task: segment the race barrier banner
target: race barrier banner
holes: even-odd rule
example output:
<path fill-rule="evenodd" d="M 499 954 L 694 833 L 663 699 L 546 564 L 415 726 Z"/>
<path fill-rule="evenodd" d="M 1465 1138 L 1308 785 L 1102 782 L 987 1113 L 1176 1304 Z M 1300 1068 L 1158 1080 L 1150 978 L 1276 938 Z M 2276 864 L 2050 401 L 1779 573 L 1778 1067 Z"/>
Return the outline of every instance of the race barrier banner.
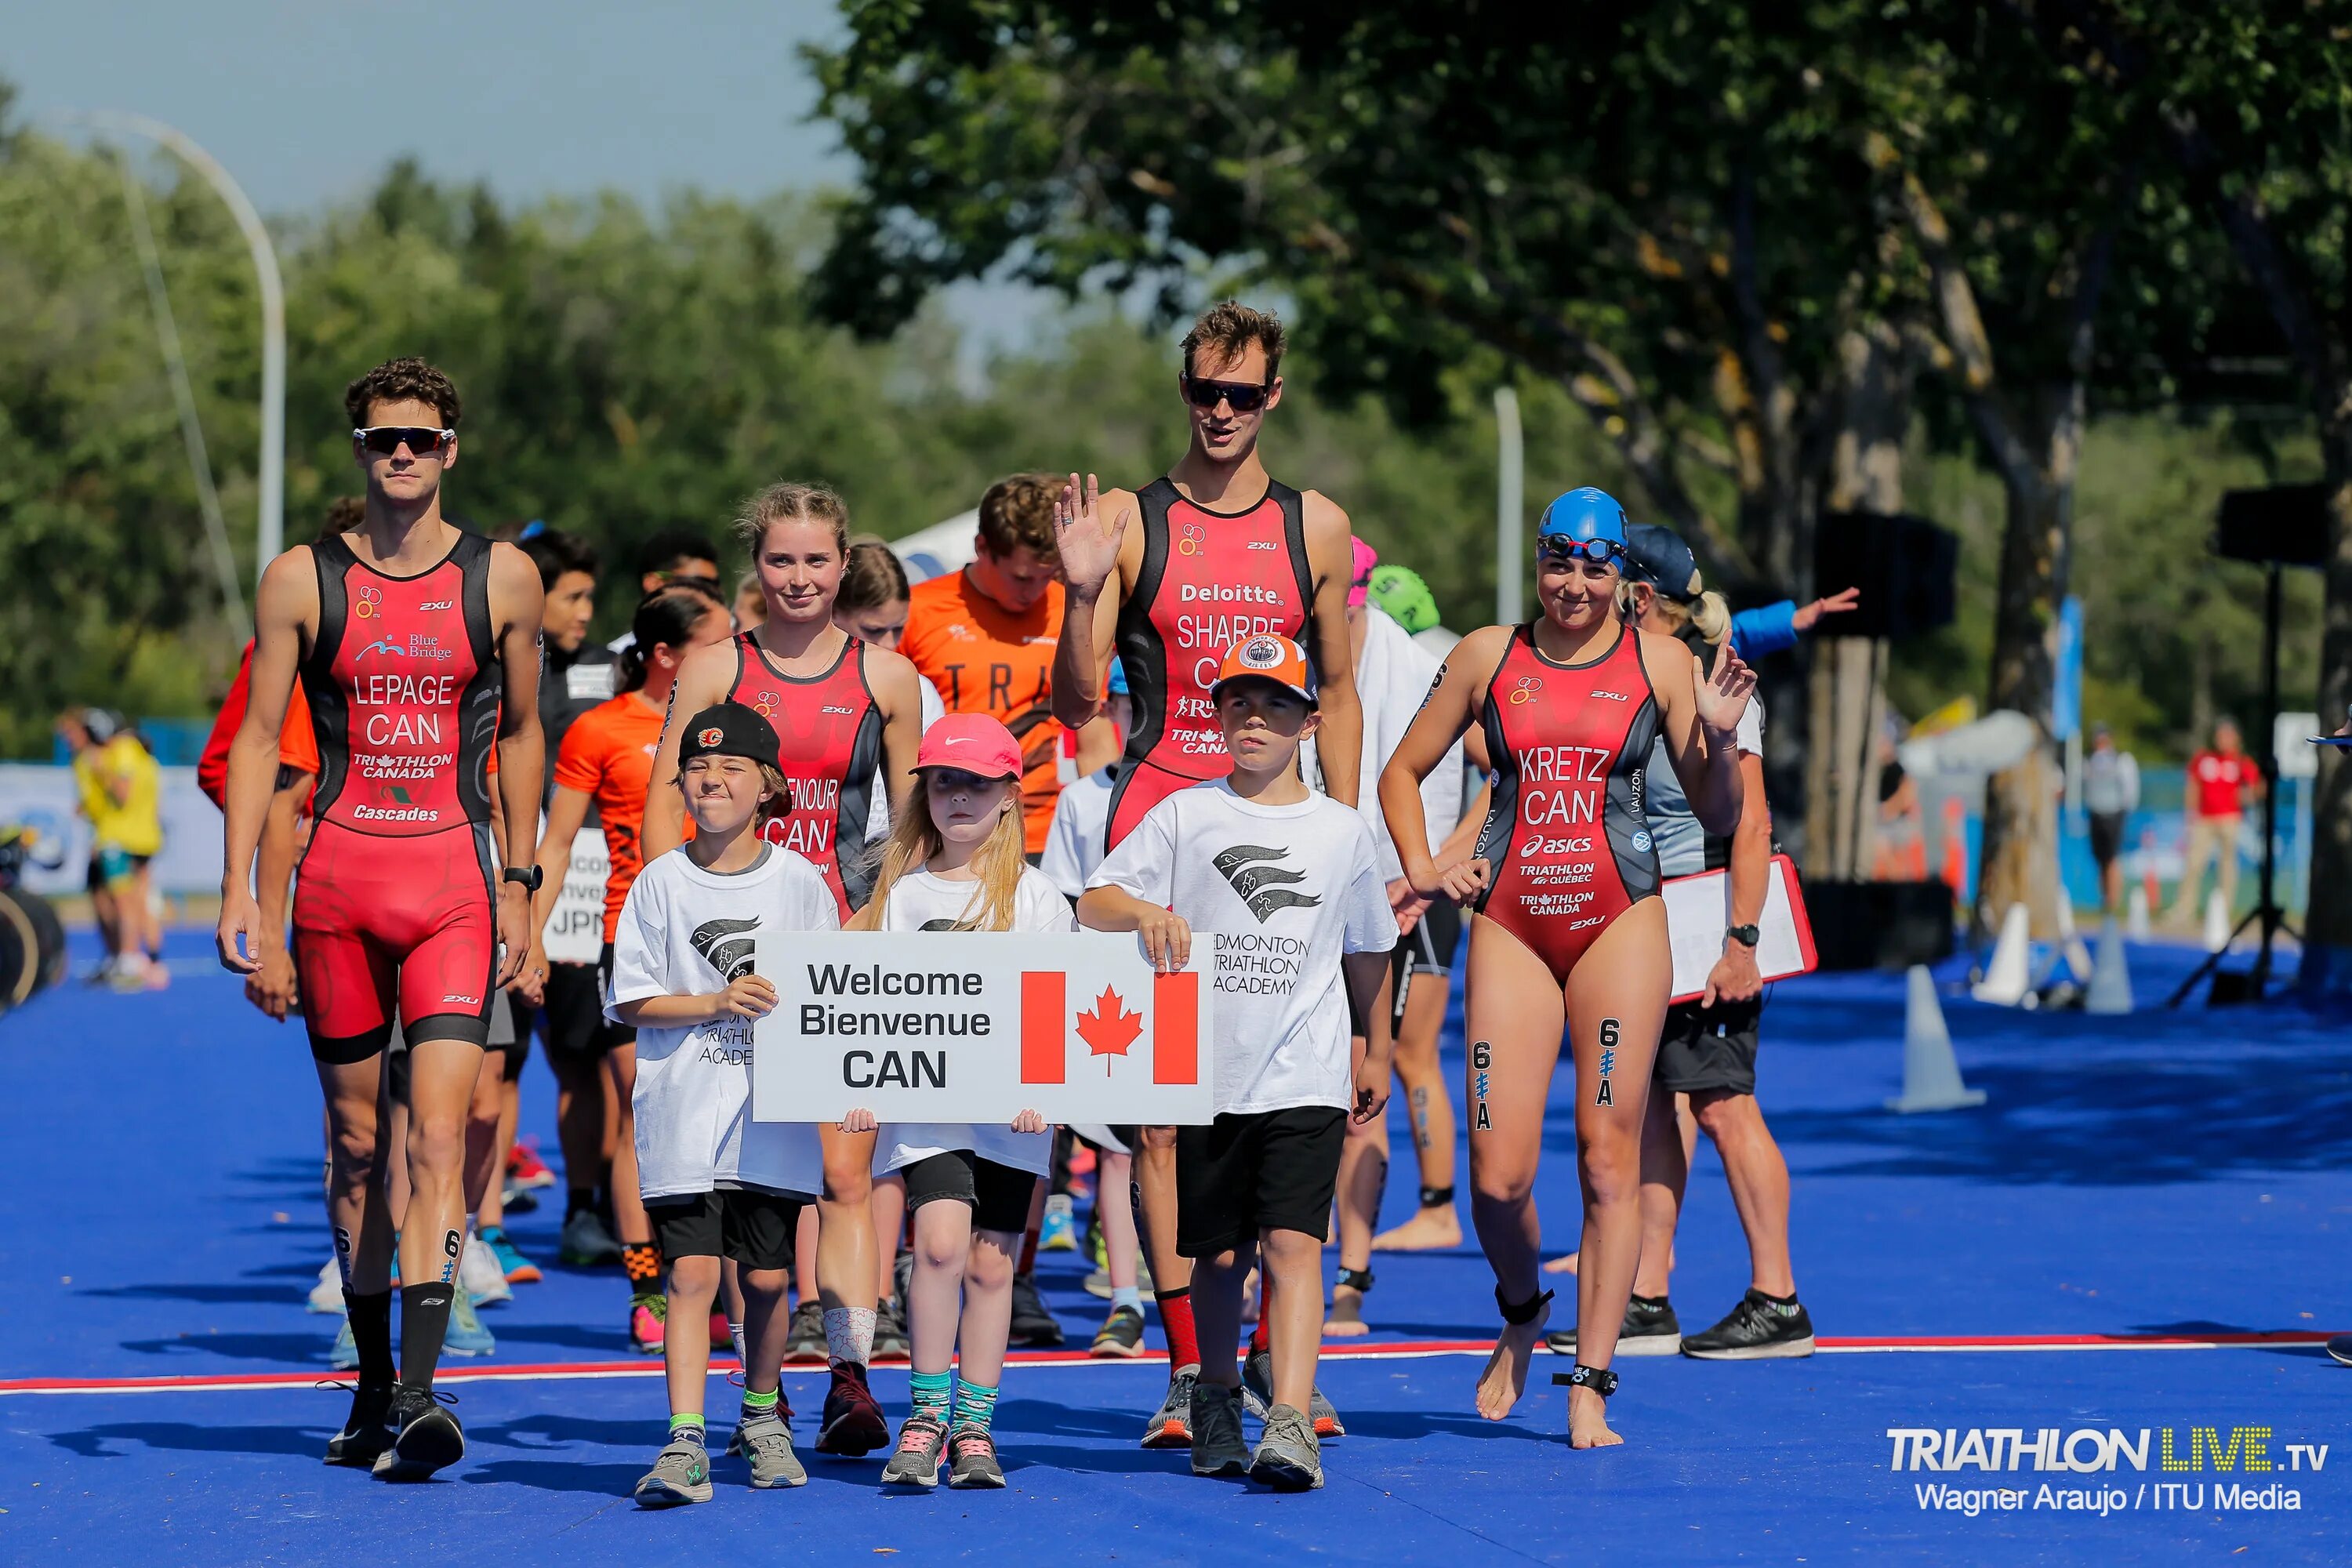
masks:
<path fill-rule="evenodd" d="M 1213 1073 L 1211 995 L 1197 967 L 1206 946 L 1195 941 L 1195 968 L 1157 974 L 1131 933 L 822 933 L 795 936 L 788 961 L 761 967 L 779 992 L 779 1004 L 754 1029 L 753 1118 L 760 1121 L 835 1121 L 852 1109 L 868 1109 L 883 1122 L 1009 1122 L 1024 1109 L 1034 1109 L 1050 1122 L 1205 1124 L 1212 1121 Z"/>

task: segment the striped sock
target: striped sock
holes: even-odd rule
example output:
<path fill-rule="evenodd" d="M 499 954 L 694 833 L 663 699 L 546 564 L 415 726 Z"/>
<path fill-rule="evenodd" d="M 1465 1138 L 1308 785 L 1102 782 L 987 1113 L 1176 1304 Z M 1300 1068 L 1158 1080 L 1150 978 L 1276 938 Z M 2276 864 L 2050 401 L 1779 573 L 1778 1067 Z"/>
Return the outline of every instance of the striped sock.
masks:
<path fill-rule="evenodd" d="M 916 1371 L 909 1375 L 911 1416 L 926 1417 L 944 1423 L 949 1416 L 950 1405 L 950 1373 L 943 1371 L 932 1374 Z"/>
<path fill-rule="evenodd" d="M 953 1426 L 958 1428 L 975 1428 L 983 1432 L 990 1431 L 1000 1387 L 981 1385 L 966 1380 L 960 1384 L 956 1394 Z"/>
<path fill-rule="evenodd" d="M 762 1392 L 747 1388 L 744 1392 L 741 1407 L 741 1425 L 748 1426 L 758 1420 L 772 1420 L 777 1417 L 780 1403 L 780 1389 L 772 1389 Z"/>
<path fill-rule="evenodd" d="M 707 1440 L 704 1416 L 698 1414 L 672 1415 L 669 1421 L 669 1437 L 671 1441 L 688 1440 L 698 1446 L 707 1446 Z"/>

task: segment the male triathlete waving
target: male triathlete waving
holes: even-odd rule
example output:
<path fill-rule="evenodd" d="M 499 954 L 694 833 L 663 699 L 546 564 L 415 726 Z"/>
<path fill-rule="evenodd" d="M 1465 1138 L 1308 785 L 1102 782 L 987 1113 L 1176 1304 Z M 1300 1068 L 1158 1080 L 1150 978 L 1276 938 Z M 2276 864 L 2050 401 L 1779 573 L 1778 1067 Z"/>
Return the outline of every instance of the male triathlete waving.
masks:
<path fill-rule="evenodd" d="M 463 1456 L 463 1433 L 432 1392 L 467 1226 L 462 1175 L 466 1117 L 498 991 L 515 977 L 529 951 L 533 847 L 543 763 L 537 700 L 542 596 L 539 571 L 517 548 L 459 531 L 441 515 L 440 480 L 457 458 L 459 397 L 446 375 L 417 358 L 381 364 L 347 389 L 354 456 L 367 478 L 364 518 L 355 531 L 290 550 L 268 567 L 259 588 L 248 707 L 229 754 L 220 956 L 233 971 L 257 971 L 260 919 L 248 882 L 277 768 L 279 727 L 299 670 L 321 756 L 311 838 L 297 876 L 293 950 L 309 1033 L 332 1126 L 331 1211 L 361 1370 L 352 1409 L 327 1458 L 400 1479 L 421 1479 Z M 411 1195 L 401 1237 L 403 1366 L 396 1391 L 390 1342 L 391 1221 L 374 1169 L 380 1066 L 396 1011 L 409 1045 L 412 1127 L 407 1152 Z M 488 764 L 495 740 L 507 844 L 493 846 Z"/>

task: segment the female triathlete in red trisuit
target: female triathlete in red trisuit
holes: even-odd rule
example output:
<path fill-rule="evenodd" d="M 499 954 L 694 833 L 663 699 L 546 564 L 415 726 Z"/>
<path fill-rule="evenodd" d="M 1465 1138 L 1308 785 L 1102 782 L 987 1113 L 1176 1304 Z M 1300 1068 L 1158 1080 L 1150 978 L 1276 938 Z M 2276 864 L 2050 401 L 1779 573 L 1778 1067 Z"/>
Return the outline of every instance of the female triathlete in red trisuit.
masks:
<path fill-rule="evenodd" d="M 1343 510 L 1318 491 L 1297 491 L 1271 479 L 1257 448 L 1265 416 L 1281 403 L 1284 328 L 1274 316 L 1227 301 L 1202 314 L 1183 341 L 1184 367 L 1178 383 L 1191 422 L 1190 447 L 1170 474 L 1138 491 L 1100 491 L 1093 476 L 1070 475 L 1055 519 L 1067 596 L 1050 681 L 1055 718 L 1074 730 L 1100 716 L 1113 652 L 1125 666 L 1136 717 L 1118 773 L 1105 848 L 1115 847 L 1159 800 L 1195 783 L 1224 776 L 1232 768 L 1208 695 L 1226 651 L 1253 634 L 1288 636 L 1310 652 L 1317 671 L 1326 787 L 1336 799 L 1357 800 L 1361 722 L 1345 612 L 1352 564 L 1350 524 Z M 1147 1254 L 1171 1350 L 1171 1388 L 1143 1436 L 1144 1447 L 1189 1447 L 1189 1400 L 1197 1355 L 1189 1296 L 1190 1262 L 1175 1250 L 1174 1129 L 1144 1127 L 1135 1161 Z"/>
<path fill-rule="evenodd" d="M 908 798 L 921 722 L 919 674 L 906 658 L 846 636 L 831 618 L 848 544 L 848 514 L 838 495 L 821 486 L 784 483 L 753 496 L 737 523 L 765 598 L 766 620 L 753 632 L 691 654 L 677 673 L 641 826 L 643 853 L 647 864 L 681 842 L 685 799 L 677 787 L 681 721 L 719 701 L 736 700 L 761 713 L 780 736 L 778 765 L 790 784 L 791 809 L 764 825 L 765 836 L 807 858 L 824 874 L 846 916 L 863 905 L 873 868 L 861 854 L 872 814 L 886 805 L 871 798 L 878 764 L 897 811 Z M 833 1378 L 816 1445 L 819 1453 L 860 1456 L 887 1443 L 887 1427 L 866 1382 L 879 1287 L 877 1244 L 869 1211 L 875 1133 L 848 1133 L 828 1124 L 819 1128 L 824 1163 L 817 1268 Z"/>
<path fill-rule="evenodd" d="M 543 762 L 536 698 L 542 595 L 538 569 L 516 548 L 460 531 L 440 514 L 440 478 L 456 462 L 459 399 L 445 374 L 413 358 L 382 365 L 347 389 L 355 458 L 367 478 L 364 517 L 356 530 L 290 550 L 268 567 L 259 588 L 248 709 L 229 752 L 223 903 L 216 936 L 225 965 L 253 973 L 260 921 L 248 878 L 278 766 L 279 729 L 299 666 L 321 757 L 313 833 L 298 874 L 293 957 L 332 1133 L 330 1207 L 360 1367 L 352 1414 L 327 1458 L 402 1479 L 421 1479 L 463 1455 L 463 1433 L 432 1392 L 465 1234 L 464 1129 L 497 990 L 516 977 L 530 947 L 530 866 Z M 391 1222 L 375 1169 L 380 1068 L 396 1008 L 410 1050 L 409 1202 L 400 1240 L 402 1354 L 396 1394 L 390 1343 Z M 493 847 L 488 764 L 495 739 L 507 843 Z"/>
<path fill-rule="evenodd" d="M 1548 1090 L 1566 1025 L 1575 1064 L 1576 1129 L 1585 1212 L 1579 1287 L 1579 1354 L 1570 1394 L 1571 1442 L 1580 1448 L 1617 1443 L 1602 1403 L 1616 1384 L 1610 1365 L 1640 1254 L 1640 1131 L 1673 973 L 1657 863 L 1643 813 L 1643 769 L 1660 733 L 1695 813 L 1711 832 L 1728 832 L 1738 818 L 1742 793 L 1733 738 L 1755 677 L 1725 645 L 1710 675 L 1677 640 L 1634 627 L 1616 605 L 1625 544 L 1622 507 L 1589 488 L 1555 499 L 1539 525 L 1538 585 L 1544 616 L 1527 626 L 1485 627 L 1459 644 L 1381 778 L 1381 799 L 1407 877 L 1423 896 L 1451 896 L 1473 907 L 1465 996 L 1473 1221 L 1495 1273 L 1505 1324 L 1476 1392 L 1481 1415 L 1500 1420 L 1522 1393 L 1531 1350 L 1541 1340 L 1549 1296 L 1538 1287 L 1538 1226 L 1532 1196 Z M 1481 723 L 1496 769 L 1493 801 L 1474 859 L 1440 876 L 1428 855 L 1419 784 L 1474 720 Z"/>

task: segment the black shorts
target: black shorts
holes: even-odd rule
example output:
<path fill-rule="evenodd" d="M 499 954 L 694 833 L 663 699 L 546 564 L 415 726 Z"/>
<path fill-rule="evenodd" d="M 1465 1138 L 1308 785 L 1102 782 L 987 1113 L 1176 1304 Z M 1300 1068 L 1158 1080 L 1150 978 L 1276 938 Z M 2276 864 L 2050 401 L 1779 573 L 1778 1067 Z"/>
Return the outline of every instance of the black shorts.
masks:
<path fill-rule="evenodd" d="M 949 1151 L 916 1162 L 895 1172 L 906 1184 L 906 1206 L 910 1215 L 929 1202 L 952 1199 L 971 1207 L 973 1228 L 1013 1235 L 1024 1233 L 1038 1175 L 963 1151 Z"/>
<path fill-rule="evenodd" d="M 566 1069 L 593 1070 L 609 1049 L 634 1042 L 635 1031 L 606 1021 L 603 1012 L 604 977 L 609 969 L 611 948 L 606 947 L 604 962 L 595 965 L 569 963 L 551 963 L 538 1024 L 549 1061 Z"/>
<path fill-rule="evenodd" d="M 1293 1230 L 1320 1238 L 1327 1234 L 1348 1118 L 1344 1110 L 1311 1105 L 1258 1113 L 1220 1113 L 1209 1127 L 1183 1126 L 1177 1129 L 1178 1253 L 1194 1259 L 1225 1252 L 1269 1229 Z"/>
<path fill-rule="evenodd" d="M 709 1256 L 731 1259 L 745 1267 L 764 1271 L 792 1268 L 795 1226 L 805 1200 L 761 1190 L 737 1188 L 648 1201 L 644 1205 L 664 1258 Z"/>
<path fill-rule="evenodd" d="M 503 1056 L 502 1075 L 508 1081 L 519 1081 L 529 1052 L 530 1008 L 521 999 L 510 993 L 501 993 L 493 1003 L 485 1049 Z"/>
<path fill-rule="evenodd" d="M 1667 1010 L 1654 1073 L 1657 1087 L 1680 1093 L 1721 1089 L 1742 1094 L 1753 1095 L 1762 996 L 1744 1002 L 1722 1002 L 1707 1009 L 1694 1002 L 1675 1005 Z"/>
<path fill-rule="evenodd" d="M 107 890 L 114 879 L 132 875 L 151 863 L 152 856 L 126 854 L 119 849 L 109 852 L 94 849 L 89 859 L 86 878 L 86 891 L 94 894 Z M 114 876 L 109 876 L 110 861 L 114 866 Z"/>
<path fill-rule="evenodd" d="M 2089 842 L 2095 863 L 2103 869 L 2116 858 L 2122 847 L 2126 816 L 2120 813 L 2094 813 L 2089 816 Z"/>

